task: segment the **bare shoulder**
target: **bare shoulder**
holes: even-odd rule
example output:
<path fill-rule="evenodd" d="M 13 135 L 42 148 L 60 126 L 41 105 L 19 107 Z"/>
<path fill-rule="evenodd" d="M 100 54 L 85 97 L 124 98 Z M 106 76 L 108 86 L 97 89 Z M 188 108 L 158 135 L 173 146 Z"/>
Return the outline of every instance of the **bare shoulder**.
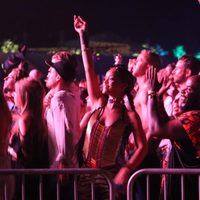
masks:
<path fill-rule="evenodd" d="M 89 118 L 94 111 L 95 110 L 91 110 L 87 111 L 84 115 L 82 119 L 87 118 Z"/>
<path fill-rule="evenodd" d="M 82 133 L 85 127 L 86 127 L 89 120 L 91 116 L 94 111 L 95 110 L 91 110 L 87 112 L 86 112 L 82 119 L 81 118 L 80 125 L 80 129 Z"/>

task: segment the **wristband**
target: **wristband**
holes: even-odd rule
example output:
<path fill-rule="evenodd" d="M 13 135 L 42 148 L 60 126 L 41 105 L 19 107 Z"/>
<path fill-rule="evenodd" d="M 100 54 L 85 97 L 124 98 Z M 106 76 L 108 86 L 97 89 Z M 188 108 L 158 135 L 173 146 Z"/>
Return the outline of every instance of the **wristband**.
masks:
<path fill-rule="evenodd" d="M 153 90 L 148 90 L 148 95 L 156 94 L 157 93 Z"/>
<path fill-rule="evenodd" d="M 148 90 L 148 99 L 151 99 L 155 97 L 156 96 L 156 92 L 152 90 Z"/>

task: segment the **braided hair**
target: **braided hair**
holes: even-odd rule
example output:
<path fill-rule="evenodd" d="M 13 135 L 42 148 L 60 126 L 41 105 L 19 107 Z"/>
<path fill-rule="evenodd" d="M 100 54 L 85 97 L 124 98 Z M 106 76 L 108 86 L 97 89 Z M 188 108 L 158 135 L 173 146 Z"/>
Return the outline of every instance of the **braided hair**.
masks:
<path fill-rule="evenodd" d="M 126 68 L 119 66 L 114 66 L 118 74 L 118 78 L 119 77 L 121 82 L 127 84 L 127 88 L 125 90 L 125 95 L 127 96 L 130 106 L 133 112 L 134 110 L 135 112 L 135 108 L 133 102 L 133 97 L 131 93 L 131 91 L 132 91 L 136 81 L 136 79 Z"/>

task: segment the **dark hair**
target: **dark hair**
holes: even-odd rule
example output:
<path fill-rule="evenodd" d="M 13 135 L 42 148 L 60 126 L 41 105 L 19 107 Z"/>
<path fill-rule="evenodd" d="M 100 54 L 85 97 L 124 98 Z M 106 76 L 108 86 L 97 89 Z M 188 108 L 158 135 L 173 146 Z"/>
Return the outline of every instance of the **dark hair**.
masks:
<path fill-rule="evenodd" d="M 191 70 L 191 75 L 197 75 L 200 71 L 200 61 L 198 59 L 191 55 L 183 55 L 183 56 L 179 58 L 179 60 L 183 60 L 186 64 L 185 67 Z"/>
<path fill-rule="evenodd" d="M 158 69 L 160 67 L 161 63 L 161 59 L 159 55 L 158 54 L 147 49 L 144 49 L 140 52 L 143 53 L 144 53 L 148 55 L 148 60 L 149 64 L 151 64 L 152 65 Z"/>
<path fill-rule="evenodd" d="M 80 93 L 81 91 L 80 96 L 81 100 L 83 104 L 86 104 L 87 102 L 86 98 L 88 97 L 88 93 L 87 89 L 83 88 L 81 90 L 80 88 Z"/>
<path fill-rule="evenodd" d="M 121 82 L 126 83 L 127 83 L 127 88 L 125 90 L 125 94 L 127 97 L 131 108 L 134 112 L 135 108 L 133 102 L 133 98 L 131 92 L 132 91 L 136 81 L 136 79 L 127 69 L 120 67 L 113 66 L 115 67 L 117 72 L 118 72 L 118 75 L 121 81 Z"/>
<path fill-rule="evenodd" d="M 149 63 L 158 69 L 159 68 L 161 64 L 161 60 L 159 55 L 153 52 L 150 52 L 149 55 Z"/>
<path fill-rule="evenodd" d="M 126 89 L 125 94 L 130 93 L 132 90 L 136 81 L 136 79 L 127 69 L 120 67 L 116 66 L 118 67 L 114 66 L 115 67 L 117 72 L 118 72 L 118 75 L 121 81 L 121 82 L 126 83 L 127 83 L 128 87 Z"/>

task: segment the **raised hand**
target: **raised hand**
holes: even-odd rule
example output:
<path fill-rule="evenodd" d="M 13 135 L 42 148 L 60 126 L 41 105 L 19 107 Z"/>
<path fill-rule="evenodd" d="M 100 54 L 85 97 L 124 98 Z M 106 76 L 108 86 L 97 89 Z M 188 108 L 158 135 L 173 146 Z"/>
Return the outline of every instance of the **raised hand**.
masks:
<path fill-rule="evenodd" d="M 87 32 L 87 25 L 86 21 L 85 21 L 79 16 L 74 15 L 74 29 L 80 34 L 86 32 Z"/>
<path fill-rule="evenodd" d="M 147 71 L 146 74 L 146 81 L 148 89 L 149 90 L 153 91 L 157 91 L 158 85 L 157 79 L 157 75 L 156 68 L 152 66 L 150 66 Z"/>
<path fill-rule="evenodd" d="M 157 94 L 159 97 L 163 97 L 161 96 L 168 90 L 171 85 L 173 85 L 173 81 L 170 77 L 169 79 L 169 76 L 164 76 L 163 79 L 162 78 L 160 85 L 161 83 L 161 86 Z"/>

